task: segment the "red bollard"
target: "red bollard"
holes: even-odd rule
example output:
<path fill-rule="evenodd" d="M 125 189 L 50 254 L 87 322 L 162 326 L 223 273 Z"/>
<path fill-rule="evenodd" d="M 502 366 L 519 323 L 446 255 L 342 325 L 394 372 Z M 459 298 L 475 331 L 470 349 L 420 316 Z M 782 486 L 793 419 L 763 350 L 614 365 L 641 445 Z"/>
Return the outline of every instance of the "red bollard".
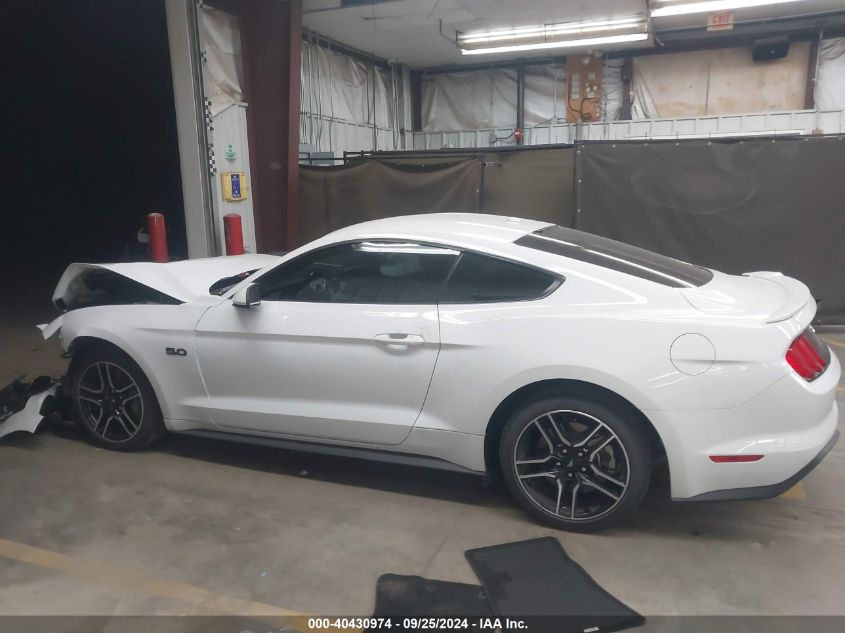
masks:
<path fill-rule="evenodd" d="M 147 215 L 147 227 L 149 238 L 150 254 L 153 262 L 162 263 L 168 262 L 168 251 L 164 215 L 160 213 L 151 213 Z"/>
<path fill-rule="evenodd" d="M 231 213 L 223 216 L 225 233 L 225 247 L 227 255 L 241 255 L 245 253 L 243 240 L 242 225 L 242 219 L 239 214 Z"/>

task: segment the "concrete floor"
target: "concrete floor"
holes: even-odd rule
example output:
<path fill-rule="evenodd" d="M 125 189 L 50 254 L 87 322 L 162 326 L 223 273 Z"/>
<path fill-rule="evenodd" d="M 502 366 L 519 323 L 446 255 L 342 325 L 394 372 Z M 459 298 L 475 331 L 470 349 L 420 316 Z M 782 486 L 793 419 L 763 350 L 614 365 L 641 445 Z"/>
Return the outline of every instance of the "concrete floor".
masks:
<path fill-rule="evenodd" d="M 659 485 L 624 526 L 595 536 L 552 531 L 530 521 L 501 490 L 487 488 L 472 477 L 171 435 L 144 453 L 123 454 L 93 448 L 71 427 L 0 439 L 0 615 L 47 614 L 274 614 L 294 612 L 317 614 L 372 614 L 375 581 L 381 573 L 417 574 L 445 580 L 478 582 L 464 559 L 465 549 L 544 535 L 557 536 L 571 556 L 611 593 L 645 615 L 740 614 L 845 615 L 845 443 L 841 443 L 803 483 L 782 497 L 766 501 L 699 504 L 671 504 Z M 36 302 L 0 316 L 0 385 L 20 374 L 63 372 L 55 342 L 43 342 L 29 324 L 46 320 L 51 312 Z M 841 360 L 845 360 L 845 335 L 827 334 Z M 845 394 L 840 386 L 840 408 Z"/>

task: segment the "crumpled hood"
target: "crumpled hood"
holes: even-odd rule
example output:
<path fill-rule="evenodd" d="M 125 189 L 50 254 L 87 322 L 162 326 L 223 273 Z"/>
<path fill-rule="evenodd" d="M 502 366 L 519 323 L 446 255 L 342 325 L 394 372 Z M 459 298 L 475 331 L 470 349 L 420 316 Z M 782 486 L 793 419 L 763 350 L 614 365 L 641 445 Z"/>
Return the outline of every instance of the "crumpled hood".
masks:
<path fill-rule="evenodd" d="M 64 272 L 55 290 L 52 298 L 57 307 L 72 303 L 73 282 L 87 271 L 96 270 L 107 270 L 133 280 L 181 302 L 190 302 L 202 297 L 209 297 L 209 288 L 216 280 L 251 270 L 264 268 L 280 261 L 281 257 L 261 254 L 245 254 L 245 255 L 204 258 L 164 263 L 138 262 L 107 264 L 95 264 L 79 263 L 71 264 Z"/>

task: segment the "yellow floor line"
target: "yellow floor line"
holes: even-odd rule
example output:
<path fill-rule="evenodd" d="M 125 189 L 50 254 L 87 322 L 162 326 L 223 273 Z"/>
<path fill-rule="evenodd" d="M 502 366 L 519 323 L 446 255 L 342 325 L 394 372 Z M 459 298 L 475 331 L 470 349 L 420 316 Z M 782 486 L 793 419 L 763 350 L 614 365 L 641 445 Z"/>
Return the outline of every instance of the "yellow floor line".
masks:
<path fill-rule="evenodd" d="M 201 607 L 203 612 L 232 614 L 287 625 L 302 631 L 307 631 L 306 614 L 281 608 L 268 604 L 216 594 L 207 589 L 181 582 L 149 576 L 127 568 L 89 559 L 84 559 L 0 538 L 0 557 L 56 571 L 77 578 L 112 587 L 116 586 L 171 600 L 179 601 Z"/>
<path fill-rule="evenodd" d="M 787 499 L 797 501 L 805 501 L 807 498 L 805 489 L 802 482 L 798 482 L 797 484 L 785 492 L 780 496 Z"/>
<path fill-rule="evenodd" d="M 832 340 L 826 337 L 821 337 L 826 343 L 835 347 L 837 347 L 845 349 L 845 343 L 837 341 Z"/>

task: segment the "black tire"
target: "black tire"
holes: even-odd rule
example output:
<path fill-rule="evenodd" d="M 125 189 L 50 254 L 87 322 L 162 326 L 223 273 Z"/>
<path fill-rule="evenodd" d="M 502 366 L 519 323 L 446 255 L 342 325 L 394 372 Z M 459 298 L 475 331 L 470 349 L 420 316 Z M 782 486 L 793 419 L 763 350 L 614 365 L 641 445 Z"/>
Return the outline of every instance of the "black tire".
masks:
<path fill-rule="evenodd" d="M 119 451 L 136 451 L 145 448 L 164 434 L 165 428 L 155 393 L 141 368 L 124 352 L 110 345 L 100 345 L 81 351 L 73 360 L 70 379 L 71 394 L 76 421 L 89 438 L 98 446 Z M 129 388 L 130 380 L 135 388 Z M 99 400 L 101 404 L 95 404 L 94 400 Z M 102 393 L 98 393 L 98 387 L 102 389 Z"/>
<path fill-rule="evenodd" d="M 511 416 L 504 428 L 499 447 L 499 460 L 503 477 L 510 491 L 527 512 L 542 522 L 560 529 L 578 532 L 590 532 L 606 529 L 639 506 L 648 488 L 652 467 L 652 457 L 643 424 L 629 413 L 585 397 L 573 396 L 547 397 L 522 404 Z M 593 428 L 597 429 L 583 446 L 576 446 L 589 435 Z"/>

